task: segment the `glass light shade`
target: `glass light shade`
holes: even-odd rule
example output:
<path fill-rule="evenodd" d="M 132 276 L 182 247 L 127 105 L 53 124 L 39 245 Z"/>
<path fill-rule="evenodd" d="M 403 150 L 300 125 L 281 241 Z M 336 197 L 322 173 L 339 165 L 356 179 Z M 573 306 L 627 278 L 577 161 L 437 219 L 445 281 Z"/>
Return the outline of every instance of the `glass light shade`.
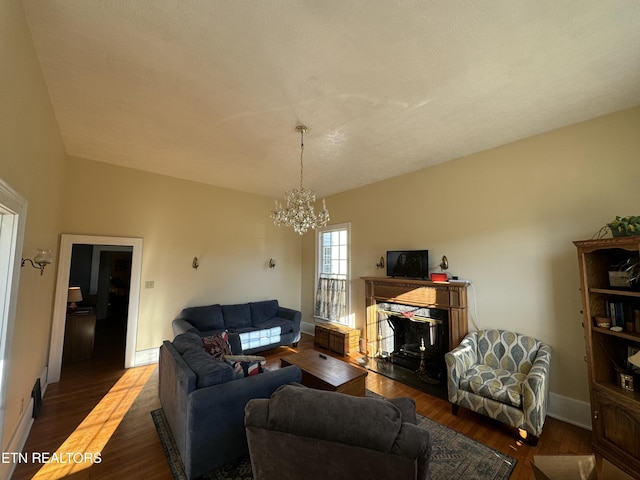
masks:
<path fill-rule="evenodd" d="M 47 265 L 52 263 L 52 252 L 51 250 L 43 249 L 37 249 L 37 253 L 33 260 L 33 262 L 41 266 Z"/>

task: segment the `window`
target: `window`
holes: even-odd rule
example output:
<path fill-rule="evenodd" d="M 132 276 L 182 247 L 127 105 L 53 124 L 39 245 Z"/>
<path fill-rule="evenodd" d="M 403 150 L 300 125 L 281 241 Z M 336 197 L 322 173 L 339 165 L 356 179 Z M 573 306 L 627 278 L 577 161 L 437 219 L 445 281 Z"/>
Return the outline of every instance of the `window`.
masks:
<path fill-rule="evenodd" d="M 349 300 L 350 261 L 349 254 L 350 224 L 341 224 L 320 229 L 317 233 L 317 261 L 315 316 L 320 319 L 349 325 L 352 320 L 348 314 Z"/>

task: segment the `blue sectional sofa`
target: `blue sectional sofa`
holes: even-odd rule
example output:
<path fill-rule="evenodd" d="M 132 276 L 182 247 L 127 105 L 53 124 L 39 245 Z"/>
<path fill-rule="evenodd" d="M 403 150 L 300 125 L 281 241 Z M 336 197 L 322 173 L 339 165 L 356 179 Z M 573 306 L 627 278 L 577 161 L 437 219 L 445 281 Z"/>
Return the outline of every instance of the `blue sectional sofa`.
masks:
<path fill-rule="evenodd" d="M 203 337 L 214 335 L 225 331 L 229 331 L 229 340 L 233 353 L 252 354 L 280 346 L 289 345 L 296 346 L 300 339 L 301 312 L 280 306 L 277 299 L 239 304 L 225 305 L 218 304 L 185 308 L 172 322 L 174 336 L 191 331 Z"/>
<path fill-rule="evenodd" d="M 166 420 L 182 459 L 187 478 L 192 479 L 238 458 L 248 452 L 244 422 L 244 407 L 250 399 L 267 398 L 281 385 L 302 381 L 299 367 L 291 366 L 246 377 L 238 378 L 229 364 L 212 356 L 205 350 L 203 340 L 195 331 L 177 335 L 173 342 L 165 341 L 159 349 L 159 397 Z"/>

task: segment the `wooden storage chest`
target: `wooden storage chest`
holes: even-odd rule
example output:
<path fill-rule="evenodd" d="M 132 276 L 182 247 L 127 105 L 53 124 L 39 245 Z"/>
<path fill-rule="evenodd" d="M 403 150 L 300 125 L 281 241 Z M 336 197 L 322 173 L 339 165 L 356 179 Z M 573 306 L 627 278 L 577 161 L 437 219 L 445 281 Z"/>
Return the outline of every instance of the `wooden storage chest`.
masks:
<path fill-rule="evenodd" d="M 329 323 L 324 323 L 315 325 L 315 339 L 314 344 L 319 347 L 324 348 L 343 355 L 347 355 L 353 352 L 359 351 L 360 330 L 340 325 Z"/>

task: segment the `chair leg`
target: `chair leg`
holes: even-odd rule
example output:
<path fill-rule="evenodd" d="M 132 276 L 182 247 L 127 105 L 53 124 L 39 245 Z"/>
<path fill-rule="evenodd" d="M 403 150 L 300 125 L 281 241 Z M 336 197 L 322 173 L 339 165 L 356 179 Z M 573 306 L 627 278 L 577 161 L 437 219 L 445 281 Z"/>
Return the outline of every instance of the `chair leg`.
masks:
<path fill-rule="evenodd" d="M 528 432 L 522 429 L 519 429 L 519 437 L 527 444 L 531 446 L 537 446 L 538 441 L 539 437 Z"/>
<path fill-rule="evenodd" d="M 459 408 L 459 405 L 455 404 L 452 404 L 452 415 L 457 416 Z"/>

